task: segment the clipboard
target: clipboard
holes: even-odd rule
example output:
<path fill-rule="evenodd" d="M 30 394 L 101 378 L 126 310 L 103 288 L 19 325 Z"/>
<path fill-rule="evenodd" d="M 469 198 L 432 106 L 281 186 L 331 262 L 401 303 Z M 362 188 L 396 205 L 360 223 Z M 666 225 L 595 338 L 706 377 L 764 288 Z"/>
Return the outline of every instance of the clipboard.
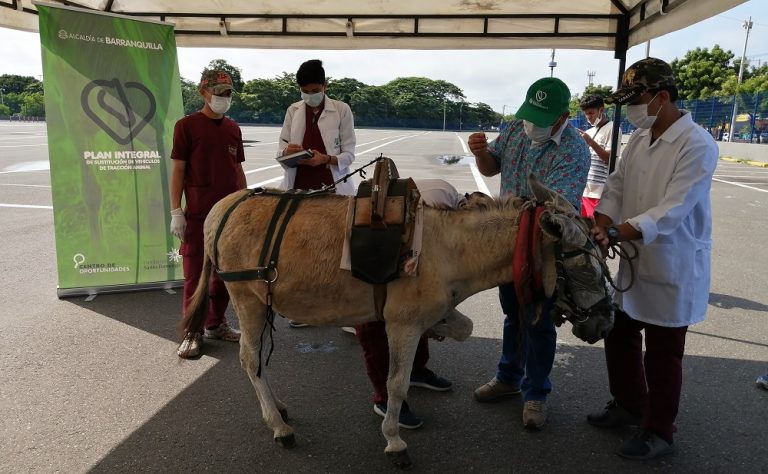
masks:
<path fill-rule="evenodd" d="M 293 168 L 297 167 L 299 159 L 312 158 L 313 154 L 312 150 L 302 150 L 302 151 L 279 157 L 275 158 L 278 162 L 288 167 Z"/>

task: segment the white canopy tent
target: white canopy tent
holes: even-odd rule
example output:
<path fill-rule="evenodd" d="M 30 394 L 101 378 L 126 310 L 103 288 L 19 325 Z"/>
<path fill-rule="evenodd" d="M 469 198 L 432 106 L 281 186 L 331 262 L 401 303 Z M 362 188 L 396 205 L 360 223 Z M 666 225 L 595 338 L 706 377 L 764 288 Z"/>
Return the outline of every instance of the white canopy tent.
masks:
<path fill-rule="evenodd" d="M 306 49 L 503 49 L 542 48 L 614 50 L 619 59 L 627 48 L 690 25 L 736 6 L 745 0 L 377 0 L 326 0 L 319 2 L 287 0 L 45 0 L 47 4 L 62 5 L 174 23 L 177 43 L 181 47 L 224 47 Z M 0 0 L 0 26 L 29 31 L 38 31 L 37 8 L 32 0 Z"/>
<path fill-rule="evenodd" d="M 81 0 L 77 1 L 45 0 L 42 4 L 65 6 L 174 23 L 177 46 L 185 47 L 222 47 L 304 49 L 511 49 L 542 48 L 612 50 L 619 61 L 618 78 L 624 73 L 627 48 L 710 18 L 747 0 L 375 0 L 326 0 L 315 2 L 292 0 Z M 38 31 L 37 9 L 33 0 L 0 0 L 0 26 L 29 31 Z M 614 123 L 612 151 L 617 149 L 619 127 L 617 119 Z M 615 161 L 612 155 L 611 170 Z"/>

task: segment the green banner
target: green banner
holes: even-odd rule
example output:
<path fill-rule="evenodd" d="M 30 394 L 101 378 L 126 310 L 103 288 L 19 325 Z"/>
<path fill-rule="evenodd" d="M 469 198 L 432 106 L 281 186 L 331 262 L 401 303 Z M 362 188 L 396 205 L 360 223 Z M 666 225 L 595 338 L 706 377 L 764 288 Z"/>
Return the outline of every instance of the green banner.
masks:
<path fill-rule="evenodd" d="M 58 270 L 59 296 L 146 287 L 183 278 L 177 241 L 169 233 L 169 167 L 174 123 L 184 114 L 173 26 L 71 8 L 38 5 L 44 79 L 44 86 Z"/>

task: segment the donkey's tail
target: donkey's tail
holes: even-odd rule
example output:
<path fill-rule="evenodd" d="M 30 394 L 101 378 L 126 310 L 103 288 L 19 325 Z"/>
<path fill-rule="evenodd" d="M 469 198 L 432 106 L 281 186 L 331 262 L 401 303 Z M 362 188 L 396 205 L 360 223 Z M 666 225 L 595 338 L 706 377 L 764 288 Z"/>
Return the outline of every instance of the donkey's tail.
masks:
<path fill-rule="evenodd" d="M 205 320 L 209 304 L 209 295 L 208 288 L 211 275 L 212 263 L 206 250 L 203 256 L 203 267 L 199 279 L 197 287 L 189 302 L 185 313 L 179 325 L 180 340 L 183 340 L 187 335 L 192 334 L 202 333 Z"/>

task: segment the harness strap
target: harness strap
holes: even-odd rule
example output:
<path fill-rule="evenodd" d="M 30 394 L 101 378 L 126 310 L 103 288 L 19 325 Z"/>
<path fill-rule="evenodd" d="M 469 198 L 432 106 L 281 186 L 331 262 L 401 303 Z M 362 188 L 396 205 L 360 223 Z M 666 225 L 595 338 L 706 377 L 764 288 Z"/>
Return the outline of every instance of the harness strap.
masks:
<path fill-rule="evenodd" d="M 251 198 L 256 194 L 254 189 L 244 195 L 231 205 L 227 210 L 223 216 L 220 222 L 215 235 L 214 240 L 214 250 L 213 263 L 214 267 L 218 267 L 218 242 L 224 227 L 229 218 L 231 214 L 237 206 L 247 199 Z"/>

